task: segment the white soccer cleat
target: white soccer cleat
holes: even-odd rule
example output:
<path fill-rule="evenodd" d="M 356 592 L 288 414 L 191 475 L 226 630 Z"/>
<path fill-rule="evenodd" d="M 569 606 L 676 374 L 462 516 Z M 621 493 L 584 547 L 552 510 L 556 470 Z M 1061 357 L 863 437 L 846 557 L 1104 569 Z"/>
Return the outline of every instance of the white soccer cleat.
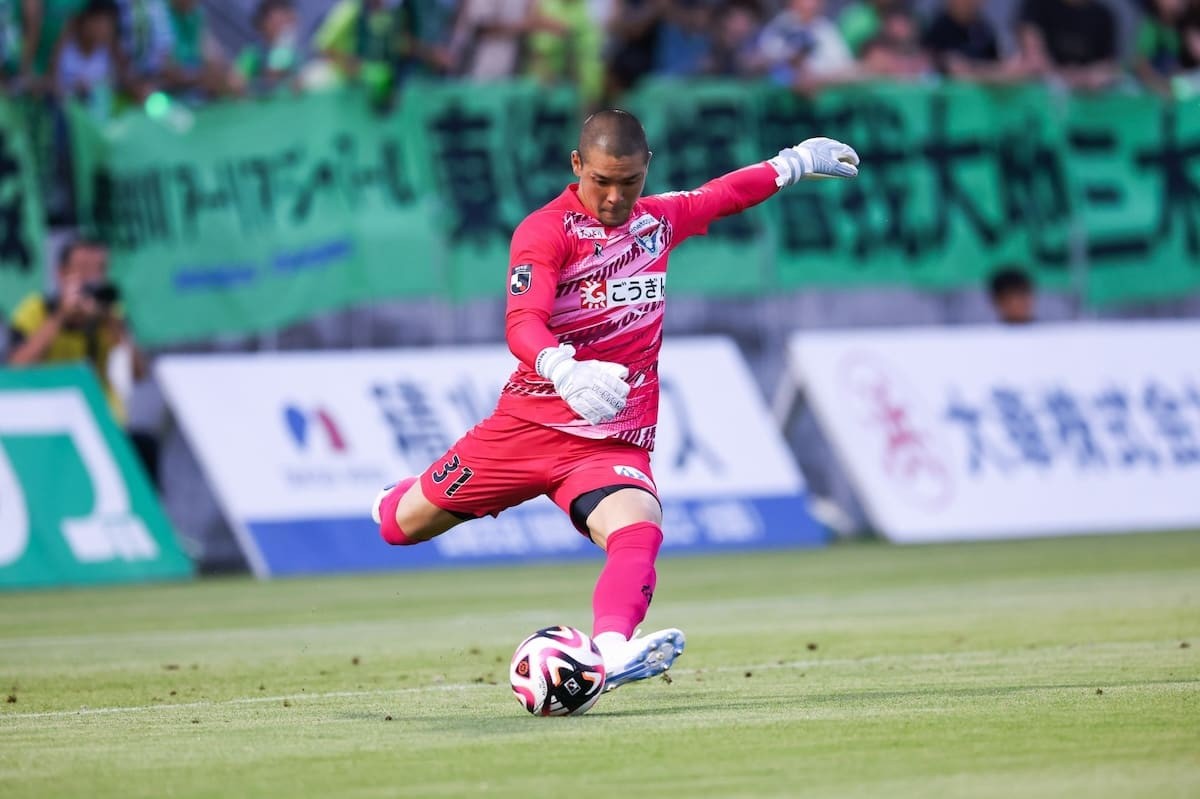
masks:
<path fill-rule="evenodd" d="M 613 647 L 602 648 L 607 673 L 604 691 L 610 691 L 624 684 L 660 675 L 670 669 L 676 658 L 685 650 L 685 634 L 677 628 L 669 628 L 639 637 L 635 634 L 633 639 Z"/>

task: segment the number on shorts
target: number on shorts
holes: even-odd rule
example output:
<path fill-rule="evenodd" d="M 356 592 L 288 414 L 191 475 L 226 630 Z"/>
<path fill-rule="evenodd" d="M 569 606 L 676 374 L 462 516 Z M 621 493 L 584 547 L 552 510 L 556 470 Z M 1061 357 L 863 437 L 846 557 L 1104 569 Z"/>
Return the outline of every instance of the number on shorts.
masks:
<path fill-rule="evenodd" d="M 450 460 L 443 464 L 442 468 L 433 472 L 431 478 L 436 484 L 440 484 L 446 480 L 448 476 L 460 468 L 460 460 L 456 453 Z"/>
<path fill-rule="evenodd" d="M 445 496 L 452 497 L 464 484 L 470 480 L 474 473 L 470 468 L 464 466 L 458 478 L 450 485 L 445 490 Z"/>

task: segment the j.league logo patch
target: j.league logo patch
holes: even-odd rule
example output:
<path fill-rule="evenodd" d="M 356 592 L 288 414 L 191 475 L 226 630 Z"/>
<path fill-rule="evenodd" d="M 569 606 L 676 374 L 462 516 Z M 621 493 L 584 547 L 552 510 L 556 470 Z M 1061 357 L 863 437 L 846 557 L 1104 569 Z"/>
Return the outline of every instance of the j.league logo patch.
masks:
<path fill-rule="evenodd" d="M 522 295 L 530 289 L 532 280 L 532 264 L 520 264 L 512 267 L 510 277 L 510 294 L 517 296 Z"/>

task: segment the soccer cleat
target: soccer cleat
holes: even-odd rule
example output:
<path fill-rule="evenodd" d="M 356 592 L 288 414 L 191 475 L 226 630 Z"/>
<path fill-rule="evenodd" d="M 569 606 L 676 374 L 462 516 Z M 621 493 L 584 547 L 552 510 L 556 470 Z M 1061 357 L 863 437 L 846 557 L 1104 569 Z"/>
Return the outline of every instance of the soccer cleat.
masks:
<path fill-rule="evenodd" d="M 607 673 L 604 691 L 610 691 L 624 684 L 656 676 L 667 672 L 685 648 L 685 635 L 680 629 L 669 628 L 640 637 L 636 636 L 611 652 L 604 652 L 605 665 Z"/>

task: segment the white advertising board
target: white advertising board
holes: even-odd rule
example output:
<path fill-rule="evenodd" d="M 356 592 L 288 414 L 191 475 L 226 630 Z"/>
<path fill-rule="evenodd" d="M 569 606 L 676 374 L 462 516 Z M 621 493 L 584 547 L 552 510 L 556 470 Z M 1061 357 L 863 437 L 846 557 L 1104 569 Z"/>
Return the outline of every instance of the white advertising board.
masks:
<path fill-rule="evenodd" d="M 1200 527 L 1200 323 L 1179 322 L 1046 325 L 1019 327 L 910 329 L 796 333 L 788 345 L 791 380 L 813 409 L 875 527 L 893 541 L 912 542 Z"/>
<path fill-rule="evenodd" d="M 402 477 L 418 474 L 444 453 L 465 430 L 490 413 L 515 360 L 504 346 L 443 349 L 166 357 L 159 363 L 158 374 L 168 400 L 258 575 L 430 565 L 440 560 L 463 561 L 573 555 L 592 548 L 557 508 L 543 498 L 492 518 L 471 521 L 423 547 L 391 548 L 382 543 L 369 518 L 369 505 L 379 488 Z M 740 354 L 729 339 L 705 338 L 668 341 L 662 357 L 662 408 L 653 466 L 665 513 L 666 547 L 683 548 L 820 543 L 825 534 L 808 516 L 802 477 L 770 417 Z"/>

